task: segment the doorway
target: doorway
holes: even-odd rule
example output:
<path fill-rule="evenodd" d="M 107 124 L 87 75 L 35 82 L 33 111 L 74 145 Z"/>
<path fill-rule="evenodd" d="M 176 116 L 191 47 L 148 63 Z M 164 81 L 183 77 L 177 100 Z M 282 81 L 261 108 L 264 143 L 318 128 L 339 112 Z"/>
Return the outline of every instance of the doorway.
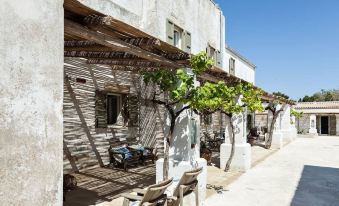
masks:
<path fill-rule="evenodd" d="M 321 116 L 321 134 L 325 134 L 328 135 L 329 133 L 329 117 L 327 116 Z"/>

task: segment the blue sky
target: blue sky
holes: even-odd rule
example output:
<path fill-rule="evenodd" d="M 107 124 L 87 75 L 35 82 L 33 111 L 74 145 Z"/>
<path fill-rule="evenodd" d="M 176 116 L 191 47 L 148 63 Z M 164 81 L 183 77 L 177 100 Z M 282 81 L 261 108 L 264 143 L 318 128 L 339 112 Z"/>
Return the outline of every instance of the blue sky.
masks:
<path fill-rule="evenodd" d="M 216 0 L 226 17 L 226 41 L 229 46 L 239 52 L 257 66 L 256 75 L 256 84 L 260 87 L 270 92 L 277 91 L 281 91 L 295 99 L 312 94 L 322 89 L 339 89 L 339 0 L 228 0 Z"/>

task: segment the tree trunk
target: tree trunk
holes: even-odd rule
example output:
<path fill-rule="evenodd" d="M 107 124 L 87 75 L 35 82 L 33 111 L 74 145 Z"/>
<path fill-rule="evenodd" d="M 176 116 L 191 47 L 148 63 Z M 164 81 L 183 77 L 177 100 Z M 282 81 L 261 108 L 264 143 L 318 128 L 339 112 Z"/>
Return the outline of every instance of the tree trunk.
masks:
<path fill-rule="evenodd" d="M 171 117 L 171 120 L 169 133 L 165 139 L 165 148 L 164 155 L 163 172 L 163 180 L 167 180 L 169 176 L 169 149 L 173 138 L 173 134 L 175 125 L 175 122 L 176 118 L 175 117 Z"/>
<path fill-rule="evenodd" d="M 268 140 L 267 138 L 265 146 L 266 149 L 270 149 L 271 148 L 273 135 L 274 130 L 274 126 L 279 113 L 273 113 L 273 118 L 271 122 L 270 128 L 268 136 Z"/>
<path fill-rule="evenodd" d="M 235 148 L 235 133 L 234 126 L 232 120 L 232 116 L 229 116 L 231 129 L 231 140 L 230 138 L 231 146 L 231 152 L 228 160 L 225 167 L 224 171 L 227 172 L 229 171 L 230 167 L 231 164 L 234 156 Z"/>

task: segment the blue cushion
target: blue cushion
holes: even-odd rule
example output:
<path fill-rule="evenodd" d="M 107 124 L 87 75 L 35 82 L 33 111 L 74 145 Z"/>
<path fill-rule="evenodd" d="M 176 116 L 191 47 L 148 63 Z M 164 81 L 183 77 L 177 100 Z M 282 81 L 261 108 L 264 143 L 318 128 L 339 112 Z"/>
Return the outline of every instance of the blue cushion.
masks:
<path fill-rule="evenodd" d="M 118 148 L 112 149 L 115 150 L 113 151 L 121 154 L 124 154 L 125 158 L 124 156 L 124 159 L 130 159 L 132 156 L 131 152 L 125 147 L 122 147 Z"/>

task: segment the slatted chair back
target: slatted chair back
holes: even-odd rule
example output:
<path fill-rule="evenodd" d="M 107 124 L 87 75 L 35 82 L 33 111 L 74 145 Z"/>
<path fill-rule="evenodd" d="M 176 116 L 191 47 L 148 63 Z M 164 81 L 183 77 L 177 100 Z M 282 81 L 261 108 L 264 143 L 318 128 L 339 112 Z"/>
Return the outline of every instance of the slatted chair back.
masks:
<path fill-rule="evenodd" d="M 188 171 L 184 173 L 174 191 L 173 196 L 175 197 L 179 197 L 180 193 L 180 186 L 185 185 L 183 186 L 188 186 L 184 188 L 183 194 L 186 195 L 190 193 L 194 190 L 197 185 L 198 181 L 197 179 L 199 174 L 201 173 L 203 168 L 201 166 L 200 168 L 194 169 L 190 171 Z"/>
<path fill-rule="evenodd" d="M 143 203 L 154 203 L 162 199 L 166 199 L 166 197 L 164 194 L 167 188 L 172 184 L 173 178 L 167 180 L 160 182 L 160 183 L 149 186 L 146 191 L 141 202 L 140 201 L 140 205 L 143 205 Z"/>

